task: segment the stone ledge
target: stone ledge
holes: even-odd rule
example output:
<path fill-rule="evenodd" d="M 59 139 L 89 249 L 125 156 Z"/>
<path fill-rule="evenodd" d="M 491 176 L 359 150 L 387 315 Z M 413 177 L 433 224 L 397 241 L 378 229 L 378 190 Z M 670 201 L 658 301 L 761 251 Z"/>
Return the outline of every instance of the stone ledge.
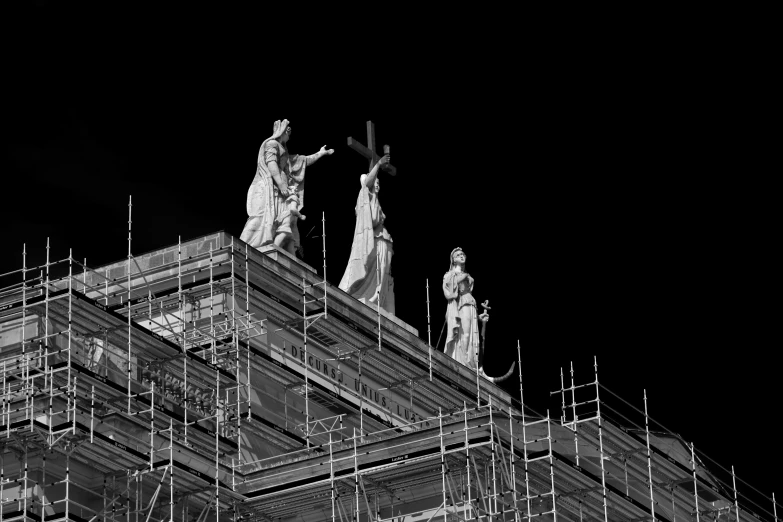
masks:
<path fill-rule="evenodd" d="M 317 275 L 317 271 L 312 267 L 300 259 L 274 244 L 270 244 L 256 249 L 263 254 L 273 259 L 282 265 L 290 269 L 292 264 L 293 263 Z"/>
<path fill-rule="evenodd" d="M 398 326 L 411 333 L 418 338 L 418 330 L 403 321 L 395 315 L 391 314 L 383 308 L 380 308 L 380 312 L 381 316 Z M 378 314 L 379 306 L 375 303 L 368 303 L 364 297 L 356 300 L 372 310 L 374 314 Z"/>

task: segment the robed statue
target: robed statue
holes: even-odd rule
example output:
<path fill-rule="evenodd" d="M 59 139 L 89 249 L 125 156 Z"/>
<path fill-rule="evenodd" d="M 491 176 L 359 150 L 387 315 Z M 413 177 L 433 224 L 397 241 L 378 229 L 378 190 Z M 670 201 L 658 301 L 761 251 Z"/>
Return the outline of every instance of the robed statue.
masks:
<path fill-rule="evenodd" d="M 466 256 L 461 248 L 456 248 L 450 254 L 450 269 L 443 277 L 443 290 L 447 303 L 446 325 L 447 331 L 445 354 L 472 369 L 476 369 L 478 364 L 479 340 L 478 318 L 476 302 L 472 295 L 474 280 L 465 270 Z"/>
<path fill-rule="evenodd" d="M 240 238 L 250 245 L 257 248 L 273 243 L 293 254 L 299 249 L 300 245 L 297 223 L 298 219 L 303 217 L 299 211 L 304 204 L 304 185 L 306 168 L 325 155 L 331 155 L 335 150 L 322 147 L 316 154 L 308 155 L 290 155 L 286 146 L 291 134 L 291 127 L 288 120 L 279 120 L 274 123 L 273 135 L 263 142 L 259 150 L 256 173 L 247 195 L 247 212 L 249 216 Z"/>
<path fill-rule="evenodd" d="M 486 326 L 489 319 L 489 309 L 488 300 L 481 304 L 484 310 L 481 314 L 477 314 L 477 305 L 472 293 L 474 286 L 474 280 L 465 270 L 466 256 L 462 248 L 456 248 L 451 252 L 450 261 L 450 269 L 443 277 L 443 291 L 447 301 L 446 326 L 448 333 L 444 353 L 474 371 L 479 375 L 493 383 L 501 382 L 511 377 L 515 366 L 515 361 L 503 376 L 493 377 L 486 374 L 483 367 L 486 360 Z M 479 321 L 481 325 L 480 335 L 478 325 Z"/>
<path fill-rule="evenodd" d="M 390 162 L 388 154 L 378 160 L 368 174 L 363 174 L 360 178 L 361 185 L 355 209 L 356 223 L 350 256 L 346 270 L 338 288 L 365 303 L 376 304 L 391 314 L 395 314 L 395 305 L 393 287 L 393 279 L 391 275 L 391 262 L 393 253 L 392 239 L 384 225 L 385 217 L 378 198 L 380 187 L 378 176 L 379 169 Z"/>

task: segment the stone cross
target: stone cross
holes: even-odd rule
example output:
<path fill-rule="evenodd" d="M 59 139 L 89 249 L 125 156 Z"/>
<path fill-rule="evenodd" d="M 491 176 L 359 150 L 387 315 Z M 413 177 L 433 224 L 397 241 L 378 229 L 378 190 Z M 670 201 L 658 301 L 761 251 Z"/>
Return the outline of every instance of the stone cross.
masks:
<path fill-rule="evenodd" d="M 348 137 L 347 142 L 348 146 L 352 148 L 363 156 L 369 160 L 369 169 L 371 170 L 380 157 L 376 152 L 376 148 L 374 128 L 372 121 L 367 121 L 367 137 L 368 147 L 366 147 L 352 138 L 353 137 Z M 392 175 L 396 175 L 396 168 L 389 163 L 383 170 Z"/>

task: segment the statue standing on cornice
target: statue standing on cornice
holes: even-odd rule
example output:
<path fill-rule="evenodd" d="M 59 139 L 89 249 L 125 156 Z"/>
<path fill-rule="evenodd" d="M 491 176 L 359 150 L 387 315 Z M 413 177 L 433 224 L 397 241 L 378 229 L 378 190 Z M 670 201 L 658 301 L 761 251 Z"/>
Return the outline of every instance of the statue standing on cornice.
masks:
<path fill-rule="evenodd" d="M 470 368 L 475 370 L 478 364 L 479 340 L 478 318 L 476 302 L 472 295 L 474 280 L 465 270 L 466 255 L 461 248 L 455 248 L 450 254 L 450 269 L 443 277 L 443 291 L 448 303 L 447 308 L 446 320 L 447 336 L 445 350 L 445 354 Z"/>
<path fill-rule="evenodd" d="M 372 305 L 376 304 L 391 314 L 395 314 L 395 304 L 391 263 L 393 253 L 392 238 L 384 226 L 385 216 L 381 208 L 379 200 L 380 184 L 378 179 L 379 169 L 389 164 L 390 158 L 388 154 L 380 158 L 368 173 L 360 176 L 360 188 L 355 209 L 356 221 L 354 237 L 347 268 L 338 287 L 358 300 Z"/>
<path fill-rule="evenodd" d="M 286 146 L 291 134 L 289 120 L 275 121 L 273 135 L 262 143 L 259 151 L 256 174 L 247 194 L 247 212 L 249 217 L 241 235 L 241 239 L 252 246 L 257 248 L 273 243 L 293 254 L 300 248 L 297 220 L 303 217 L 299 211 L 304 205 L 304 185 L 306 168 L 325 155 L 331 155 L 335 150 L 323 147 L 313 155 L 290 155 Z"/>

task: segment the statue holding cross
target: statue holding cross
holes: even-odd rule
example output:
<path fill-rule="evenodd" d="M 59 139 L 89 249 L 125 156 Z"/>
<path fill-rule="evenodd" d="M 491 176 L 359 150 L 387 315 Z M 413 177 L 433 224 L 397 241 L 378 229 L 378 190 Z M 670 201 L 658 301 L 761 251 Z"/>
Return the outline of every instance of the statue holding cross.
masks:
<path fill-rule="evenodd" d="M 391 261 L 393 253 L 392 238 L 384 226 L 385 216 L 381 208 L 378 196 L 380 189 L 378 174 L 381 169 L 393 175 L 397 172 L 391 165 L 387 145 L 384 156 L 378 156 L 375 147 L 374 125 L 369 120 L 367 124 L 368 138 L 368 148 L 348 137 L 348 145 L 369 160 L 369 172 L 360 176 L 360 189 L 355 209 L 356 215 L 355 232 L 348 264 L 339 288 L 359 300 L 368 304 L 379 306 L 391 314 L 395 314 L 395 306 L 391 268 Z"/>
<path fill-rule="evenodd" d="M 367 121 L 367 147 L 358 142 L 351 137 L 348 137 L 347 141 L 347 145 L 369 160 L 369 166 L 368 171 L 371 170 L 381 157 L 376 153 L 375 133 L 375 129 L 372 121 Z M 396 168 L 389 164 L 382 169 L 394 177 L 396 174 Z M 384 145 L 384 155 L 389 154 L 389 149 L 388 145 Z"/>

